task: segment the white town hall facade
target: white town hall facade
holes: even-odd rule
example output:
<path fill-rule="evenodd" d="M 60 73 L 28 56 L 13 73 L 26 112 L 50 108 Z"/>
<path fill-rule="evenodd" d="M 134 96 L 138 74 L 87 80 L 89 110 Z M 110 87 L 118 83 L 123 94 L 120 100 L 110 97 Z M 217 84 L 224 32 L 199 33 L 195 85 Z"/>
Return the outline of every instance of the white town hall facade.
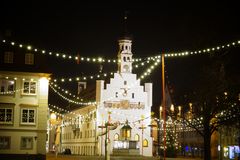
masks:
<path fill-rule="evenodd" d="M 96 80 L 96 105 L 93 105 L 82 107 L 64 116 L 61 134 L 61 140 L 60 145 L 62 151 L 67 148 L 71 149 L 72 154 L 89 155 L 103 155 L 107 154 L 116 155 L 135 155 L 152 156 L 152 145 L 153 141 L 151 135 L 151 128 L 147 126 L 150 125 L 151 121 L 152 91 L 152 83 L 145 83 L 143 87 L 140 84 L 140 79 L 137 79 L 137 75 L 132 73 L 132 62 L 133 62 L 131 49 L 132 45 L 131 38 L 125 37 L 117 41 L 119 42 L 118 61 L 118 72 L 114 73 L 114 77 L 110 79 L 110 83 L 105 85 L 103 80 Z"/>

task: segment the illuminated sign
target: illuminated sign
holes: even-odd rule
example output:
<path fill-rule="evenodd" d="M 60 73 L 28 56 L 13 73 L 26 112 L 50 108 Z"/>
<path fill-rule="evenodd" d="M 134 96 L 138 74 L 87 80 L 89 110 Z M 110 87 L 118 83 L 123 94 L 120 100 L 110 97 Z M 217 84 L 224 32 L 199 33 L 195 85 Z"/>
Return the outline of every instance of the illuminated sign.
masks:
<path fill-rule="evenodd" d="M 105 101 L 104 103 L 104 107 L 107 108 L 122 109 L 144 109 L 145 106 L 143 102 L 130 102 L 127 100 L 123 100 L 121 101 Z"/>

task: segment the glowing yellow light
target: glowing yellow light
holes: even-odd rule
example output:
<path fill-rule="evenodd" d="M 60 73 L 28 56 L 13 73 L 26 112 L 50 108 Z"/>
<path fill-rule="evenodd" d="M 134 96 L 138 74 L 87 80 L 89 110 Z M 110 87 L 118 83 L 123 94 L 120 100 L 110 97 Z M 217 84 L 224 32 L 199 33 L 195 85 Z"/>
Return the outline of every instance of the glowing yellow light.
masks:
<path fill-rule="evenodd" d="M 31 79 L 32 82 L 34 79 Z"/>
<path fill-rule="evenodd" d="M 69 59 L 73 58 L 71 57 L 73 56 L 69 56 Z"/>
<path fill-rule="evenodd" d="M 51 113 L 50 117 L 52 121 L 53 120 L 56 120 L 56 114 L 55 113 Z"/>
<path fill-rule="evenodd" d="M 102 58 L 100 56 L 98 59 L 99 62 L 102 62 Z"/>
<path fill-rule="evenodd" d="M 5 40 L 1 41 L 4 43 L 7 41 Z"/>
<path fill-rule="evenodd" d="M 45 50 L 42 50 L 43 55 L 45 52 Z"/>
<path fill-rule="evenodd" d="M 11 42 L 11 45 L 15 45 L 15 43 L 13 42 Z"/>
<path fill-rule="evenodd" d="M 64 82 L 64 79 L 61 79 L 62 82 Z"/>
<path fill-rule="evenodd" d="M 67 56 L 65 54 L 61 56 L 64 58 Z"/>
<path fill-rule="evenodd" d="M 24 45 L 20 44 L 19 47 L 22 48 L 23 46 Z"/>
<path fill-rule="evenodd" d="M 49 52 L 49 55 L 52 55 L 52 52 Z"/>
<path fill-rule="evenodd" d="M 174 112 L 174 105 L 172 104 L 170 108 L 171 111 Z"/>
<path fill-rule="evenodd" d="M 35 52 L 37 52 L 37 49 L 34 49 Z"/>
<path fill-rule="evenodd" d="M 59 55 L 59 53 L 56 53 L 57 58 Z"/>
<path fill-rule="evenodd" d="M 77 77 L 76 80 L 79 81 L 79 77 Z"/>
<path fill-rule="evenodd" d="M 97 59 L 93 58 L 93 62 L 97 61 L 95 60 Z"/>
<path fill-rule="evenodd" d="M 27 46 L 27 49 L 30 50 L 33 48 L 31 46 Z"/>

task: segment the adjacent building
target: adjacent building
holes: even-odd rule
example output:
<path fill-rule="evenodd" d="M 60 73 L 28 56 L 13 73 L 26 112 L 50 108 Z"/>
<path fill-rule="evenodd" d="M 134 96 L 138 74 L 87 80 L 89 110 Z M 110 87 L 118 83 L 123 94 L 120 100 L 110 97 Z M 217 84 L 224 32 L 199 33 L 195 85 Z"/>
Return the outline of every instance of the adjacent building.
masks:
<path fill-rule="evenodd" d="M 37 63 L 35 54 L 29 50 L 28 51 L 18 50 L 12 47 L 2 45 L 0 49 L 0 69 L 1 67 L 0 76 L 0 158 L 17 159 L 24 159 L 32 157 L 40 159 L 46 159 L 46 146 L 48 102 L 48 78 L 50 74 L 38 72 L 40 64 L 40 62 Z M 35 70 L 35 72 L 31 71 Z"/>

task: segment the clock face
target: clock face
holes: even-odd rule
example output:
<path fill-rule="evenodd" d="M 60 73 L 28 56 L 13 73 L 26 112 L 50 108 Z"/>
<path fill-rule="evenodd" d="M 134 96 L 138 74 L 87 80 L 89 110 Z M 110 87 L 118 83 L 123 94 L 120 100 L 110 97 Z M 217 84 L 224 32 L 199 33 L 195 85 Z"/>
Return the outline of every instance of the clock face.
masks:
<path fill-rule="evenodd" d="M 123 68 L 125 72 L 129 72 L 129 66 L 128 65 L 124 65 Z"/>

